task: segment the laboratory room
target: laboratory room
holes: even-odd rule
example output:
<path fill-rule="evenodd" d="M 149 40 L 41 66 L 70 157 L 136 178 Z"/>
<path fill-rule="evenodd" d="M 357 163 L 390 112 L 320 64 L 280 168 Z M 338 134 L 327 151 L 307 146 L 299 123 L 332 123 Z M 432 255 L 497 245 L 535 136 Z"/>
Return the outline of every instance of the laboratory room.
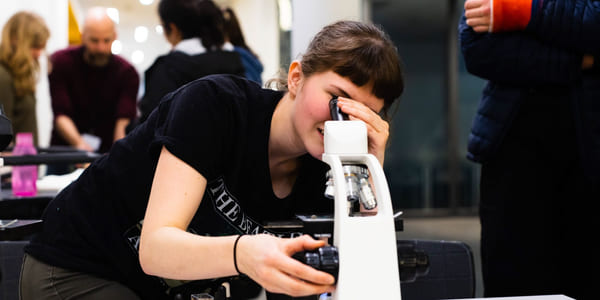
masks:
<path fill-rule="evenodd" d="M 575 262 L 564 257 L 580 257 L 593 228 L 590 203 L 600 197 L 600 149 L 594 92 L 600 84 L 600 69 L 595 65 L 600 48 L 600 3 L 593 0 L 327 0 L 27 0 L 0 1 L 0 300 L 64 299 L 319 300 L 391 299 L 404 300 L 468 299 L 543 300 L 593 299 L 594 261 Z"/>

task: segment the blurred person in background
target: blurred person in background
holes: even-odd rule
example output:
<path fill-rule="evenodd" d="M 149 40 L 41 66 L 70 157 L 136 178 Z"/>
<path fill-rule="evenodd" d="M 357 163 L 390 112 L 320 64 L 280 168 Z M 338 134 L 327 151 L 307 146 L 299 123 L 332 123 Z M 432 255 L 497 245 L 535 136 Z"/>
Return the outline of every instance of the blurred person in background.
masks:
<path fill-rule="evenodd" d="M 211 0 L 161 0 L 158 6 L 158 12 L 164 31 L 165 38 L 173 47 L 170 52 L 157 58 L 144 74 L 145 90 L 139 106 L 141 114 L 139 122 L 144 122 L 166 94 L 173 91 L 187 83 L 210 74 L 231 74 L 244 76 L 244 68 L 239 55 L 233 51 L 233 45 L 227 43 L 223 29 L 224 21 L 222 10 Z"/>
<path fill-rule="evenodd" d="M 225 23 L 225 32 L 228 40 L 234 47 L 235 51 L 240 54 L 245 71 L 245 77 L 262 85 L 262 80 L 261 75 L 263 71 L 263 66 L 257 56 L 246 43 L 240 24 L 236 15 L 230 7 L 224 9 Z"/>
<path fill-rule="evenodd" d="M 82 33 L 82 45 L 58 51 L 51 56 L 51 71 L 49 79 L 55 123 L 52 141 L 52 145 L 70 145 L 78 149 L 90 151 L 107 152 L 113 142 L 125 136 L 125 127 L 135 115 L 136 109 L 136 101 L 139 83 L 139 77 L 134 67 L 121 57 L 112 54 L 111 49 L 112 43 L 116 38 L 116 31 L 114 22 L 108 15 L 105 8 L 95 7 L 88 11 L 85 20 Z M 96 150 L 82 135 L 87 134 L 99 138 L 100 144 Z"/>
<path fill-rule="evenodd" d="M 37 145 L 37 139 L 38 133 L 36 111 L 36 100 L 35 93 L 39 70 L 38 60 L 45 48 L 50 33 L 43 19 L 34 13 L 22 11 L 15 14 L 7 21 L 2 30 L 2 37 L 0 43 L 0 102 L 7 117 L 11 121 L 14 135 L 20 132 L 32 132 L 34 139 L 34 145 Z"/>
<path fill-rule="evenodd" d="M 596 251 L 592 245 L 598 227 L 593 207 L 600 197 L 600 69 L 597 64 L 600 51 L 600 1 L 578 0 L 561 1 L 555 0 L 468 0 L 459 26 L 461 46 L 468 72 L 488 80 L 469 137 L 468 158 L 482 164 L 480 209 L 482 270 L 485 297 L 496 297 L 553 294 L 563 294 L 579 300 L 598 299 L 594 286 L 598 279 Z"/>
<path fill-rule="evenodd" d="M 139 75 L 133 66 L 124 59 L 111 53 L 111 46 L 116 37 L 115 25 L 108 15 L 105 8 L 95 7 L 89 10 L 85 18 L 82 34 L 82 45 L 58 51 L 51 56 L 51 71 L 49 75 L 49 81 L 54 119 L 54 127 L 50 145 L 68 145 L 80 150 L 106 153 L 115 141 L 125 136 L 125 128 L 136 115 L 136 106 L 139 83 Z M 48 173 L 59 174 L 69 172 L 61 166 L 48 166 Z"/>

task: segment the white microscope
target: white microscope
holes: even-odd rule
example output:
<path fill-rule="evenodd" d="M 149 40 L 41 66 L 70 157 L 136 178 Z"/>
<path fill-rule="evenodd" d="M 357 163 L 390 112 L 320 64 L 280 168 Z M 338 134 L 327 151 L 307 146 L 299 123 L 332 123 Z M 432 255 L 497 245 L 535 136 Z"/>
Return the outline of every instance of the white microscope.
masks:
<path fill-rule="evenodd" d="M 321 159 L 330 165 L 326 194 L 334 199 L 334 220 L 333 245 L 338 248 L 339 266 L 337 287 L 332 296 L 333 300 L 382 299 L 401 300 L 401 298 L 396 236 L 392 203 L 386 179 L 381 165 L 374 155 L 368 153 L 367 130 L 364 122 L 344 120 L 348 118 L 337 108 L 337 98 L 330 100 L 333 121 L 325 121 L 324 136 L 324 153 Z M 361 212 L 355 210 L 357 199 L 369 211 Z"/>

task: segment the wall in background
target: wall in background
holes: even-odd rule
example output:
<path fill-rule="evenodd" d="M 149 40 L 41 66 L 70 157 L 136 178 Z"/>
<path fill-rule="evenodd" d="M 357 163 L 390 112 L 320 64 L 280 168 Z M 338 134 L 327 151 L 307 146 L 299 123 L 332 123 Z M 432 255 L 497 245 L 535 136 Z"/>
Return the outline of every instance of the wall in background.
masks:
<path fill-rule="evenodd" d="M 337 20 L 345 19 L 346 20 L 363 20 L 368 19 L 363 12 L 365 6 L 363 4 L 366 0 L 331 0 L 327 1 L 315 0 L 292 0 L 292 17 L 291 46 L 291 58 L 296 59 L 305 50 L 313 36 L 324 26 Z"/>

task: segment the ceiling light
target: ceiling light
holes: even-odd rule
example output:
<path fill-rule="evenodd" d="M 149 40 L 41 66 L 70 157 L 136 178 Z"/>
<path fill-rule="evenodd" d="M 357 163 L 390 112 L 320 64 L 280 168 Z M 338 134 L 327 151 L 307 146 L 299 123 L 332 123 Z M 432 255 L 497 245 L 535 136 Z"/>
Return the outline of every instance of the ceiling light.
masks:
<path fill-rule="evenodd" d="M 143 26 L 139 26 L 135 28 L 134 33 L 134 38 L 138 43 L 142 43 L 146 41 L 148 37 L 148 31 L 147 27 Z"/>
<path fill-rule="evenodd" d="M 132 53 L 131 58 L 132 62 L 135 64 L 141 64 L 144 60 L 144 52 L 140 50 L 136 50 Z"/>
<path fill-rule="evenodd" d="M 119 10 L 115 8 L 107 8 L 106 11 L 107 15 L 112 19 L 114 23 L 119 24 Z"/>
<path fill-rule="evenodd" d="M 111 46 L 111 52 L 116 55 L 120 54 L 122 51 L 122 42 L 119 40 L 114 40 Z"/>
<path fill-rule="evenodd" d="M 290 31 L 292 27 L 292 10 L 290 0 L 278 0 L 279 12 L 279 21 L 280 29 L 283 31 Z"/>

